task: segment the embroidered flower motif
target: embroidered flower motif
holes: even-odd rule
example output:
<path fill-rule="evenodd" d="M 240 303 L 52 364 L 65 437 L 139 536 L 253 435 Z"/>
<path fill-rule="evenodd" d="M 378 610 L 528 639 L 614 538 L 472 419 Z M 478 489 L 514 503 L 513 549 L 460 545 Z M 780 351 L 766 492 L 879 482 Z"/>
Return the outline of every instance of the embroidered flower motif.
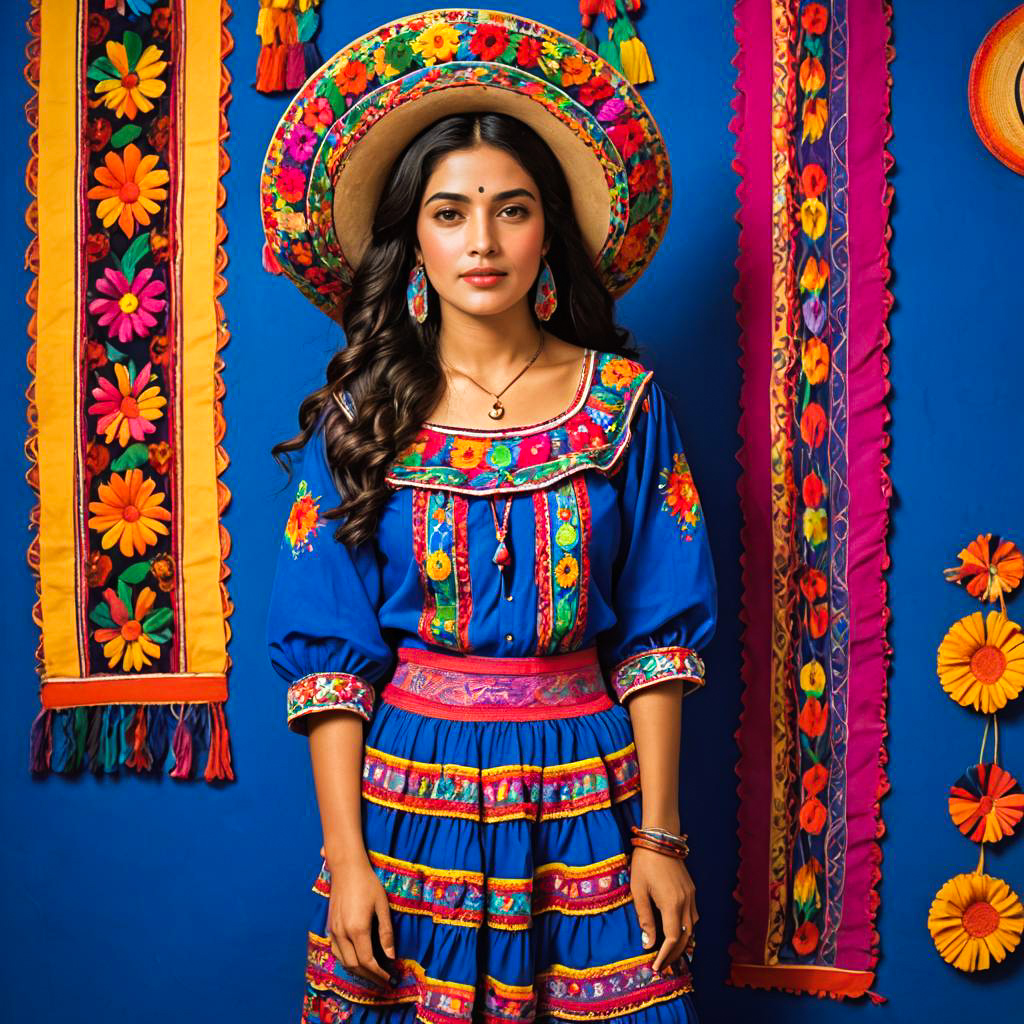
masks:
<path fill-rule="evenodd" d="M 636 364 L 626 358 L 618 357 L 612 357 L 607 360 L 601 368 L 600 375 L 601 383 L 607 387 L 617 390 L 623 390 L 629 386 L 636 376 Z"/>
<path fill-rule="evenodd" d="M 293 126 L 285 141 L 285 145 L 290 157 L 297 162 L 303 162 L 311 156 L 317 141 L 317 137 L 313 130 L 302 121 Z M 279 215 L 279 225 L 281 220 Z"/>
<path fill-rule="evenodd" d="M 1018 946 L 1024 925 L 1024 910 L 1017 896 L 1003 880 L 981 873 L 965 873 L 954 876 L 941 887 L 931 906 L 928 917 L 928 926 L 937 950 L 945 961 L 961 971 L 971 972 L 988 969 L 993 961 L 1000 962 Z"/>
<path fill-rule="evenodd" d="M 811 835 L 818 835 L 822 830 L 827 819 L 827 813 L 823 803 L 815 796 L 811 796 L 803 803 L 799 815 L 799 821 L 802 828 Z"/>
<path fill-rule="evenodd" d="M 703 516 L 692 474 L 684 453 L 680 452 L 672 455 L 673 462 L 672 469 L 662 468 L 660 473 L 659 490 L 664 494 L 662 509 L 668 512 L 677 522 L 687 541 L 692 540 L 696 528 Z"/>
<path fill-rule="evenodd" d="M 943 570 L 945 578 L 951 582 L 962 584 L 966 581 L 966 590 L 973 596 L 983 601 L 995 602 L 1016 588 L 1024 577 L 1024 557 L 1013 542 L 996 537 L 993 551 L 993 534 L 981 534 L 958 553 L 961 565 Z"/>
<path fill-rule="evenodd" d="M 572 555 L 565 555 L 558 562 L 555 569 L 555 577 L 556 581 L 560 587 L 565 588 L 571 587 L 575 583 L 578 578 L 578 562 Z"/>
<path fill-rule="evenodd" d="M 145 387 L 150 378 L 151 363 L 147 362 L 140 372 L 135 374 L 121 363 L 113 364 L 117 385 L 105 378 L 100 378 L 98 385 L 91 391 L 97 401 L 88 407 L 88 412 L 101 414 L 97 426 L 97 432 L 105 435 L 104 439 L 109 445 L 116 436 L 120 445 L 125 448 L 130 440 L 141 441 L 156 429 L 152 422 L 163 415 L 162 406 L 166 405 L 166 398 L 160 395 L 160 386 Z"/>
<path fill-rule="evenodd" d="M 800 210 L 801 227 L 811 240 L 816 240 L 824 234 L 827 221 L 827 210 L 820 200 L 808 198 L 802 204 Z"/>
<path fill-rule="evenodd" d="M 117 472 L 112 473 L 109 483 L 101 483 L 98 490 L 99 500 L 89 502 L 89 509 L 96 514 L 88 519 L 89 528 L 102 532 L 101 547 L 107 549 L 118 543 L 120 552 L 127 557 L 144 553 L 147 547 L 156 543 L 158 534 L 168 535 L 168 529 L 163 523 L 171 518 L 171 512 L 162 506 L 164 492 L 154 493 L 155 482 L 144 476 L 140 468 L 127 469 L 123 477 Z"/>
<path fill-rule="evenodd" d="M 1015 778 L 995 763 L 983 763 L 972 766 L 951 788 L 948 803 L 951 818 L 963 834 L 976 842 L 995 842 L 1014 834 L 1015 828 L 1024 816 L 1024 797 Z"/>
<path fill-rule="evenodd" d="M 171 635 L 168 626 L 174 617 L 171 609 L 167 607 L 151 612 L 156 595 L 150 587 L 143 587 L 135 600 L 132 611 L 130 590 L 122 583 L 124 600 L 109 587 L 102 591 L 107 605 L 99 605 L 89 616 L 102 626 L 94 632 L 94 639 L 103 645 L 103 653 L 111 669 L 120 661 L 123 671 L 138 671 L 160 656 L 160 647 L 156 640 L 167 641 Z"/>
<path fill-rule="evenodd" d="M 486 460 L 489 465 L 502 470 L 512 464 L 512 452 L 508 444 L 500 442 L 494 442 L 490 446 L 486 454 Z"/>
<path fill-rule="evenodd" d="M 801 689 L 812 697 L 820 697 L 824 691 L 825 683 L 825 677 L 824 668 L 818 660 L 812 660 L 804 665 L 801 669 L 799 678 Z"/>
<path fill-rule="evenodd" d="M 430 26 L 412 41 L 412 49 L 420 54 L 425 64 L 431 66 L 438 61 L 447 61 L 453 57 L 459 47 L 459 33 L 453 26 L 442 23 L 437 23 Z"/>
<path fill-rule="evenodd" d="M 500 58 L 508 45 L 509 39 L 507 30 L 501 26 L 491 25 L 479 25 L 470 40 L 469 45 L 470 51 L 483 61 L 490 61 Z"/>
<path fill-rule="evenodd" d="M 792 939 L 792 946 L 799 955 L 807 955 L 814 951 L 817 947 L 820 936 L 819 930 L 813 921 L 805 921 L 795 932 Z"/>
<path fill-rule="evenodd" d="M 161 312 L 166 305 L 166 300 L 159 297 L 165 290 L 165 283 L 158 279 L 151 280 L 155 270 L 146 266 L 130 281 L 121 271 L 107 268 L 96 283 L 96 288 L 104 297 L 94 299 L 89 305 L 89 311 L 99 316 L 98 325 L 107 327 L 109 337 L 121 344 L 126 344 L 137 338 L 146 338 L 157 322 L 153 314 Z"/>
<path fill-rule="evenodd" d="M 466 438 L 456 437 L 452 443 L 451 462 L 454 467 L 462 469 L 470 469 L 479 465 L 490 442 Z"/>
<path fill-rule="evenodd" d="M 391 74 L 404 72 L 415 59 L 415 53 L 407 41 L 400 38 L 394 38 L 387 41 L 384 48 L 384 57 L 389 68 L 395 69 Z"/>
<path fill-rule="evenodd" d="M 436 550 L 427 557 L 425 564 L 425 570 L 430 579 L 437 581 L 445 580 L 450 576 L 452 567 L 450 557 L 442 550 Z"/>
<path fill-rule="evenodd" d="M 577 56 L 567 56 L 562 63 L 562 85 L 579 85 L 586 81 L 591 75 L 590 65 Z"/>
<path fill-rule="evenodd" d="M 823 735 L 827 720 L 827 708 L 816 697 L 808 697 L 798 717 L 798 724 L 801 731 L 811 738 Z"/>
<path fill-rule="evenodd" d="M 1019 626 L 997 610 L 991 610 L 983 623 L 982 612 L 976 612 L 954 623 L 939 646 L 937 660 L 937 671 L 942 687 L 955 702 L 987 714 L 1001 709 L 1024 689 L 1024 639 Z"/>
<path fill-rule="evenodd" d="M 827 376 L 829 365 L 829 350 L 826 344 L 818 337 L 812 335 L 805 340 L 802 349 L 802 368 L 809 384 L 815 385 L 823 382 Z"/>
<path fill-rule="evenodd" d="M 550 434 L 542 433 L 525 438 L 519 446 L 518 465 L 524 467 L 538 465 L 547 461 L 550 456 L 551 445 Z"/>
<path fill-rule="evenodd" d="M 603 446 L 607 443 L 607 437 L 601 426 L 588 416 L 584 411 L 572 417 L 567 423 L 569 447 L 573 451 L 582 451 Z"/>
<path fill-rule="evenodd" d="M 827 511 L 823 508 L 806 508 L 803 514 L 803 530 L 805 539 L 815 547 L 825 542 L 827 538 Z"/>
<path fill-rule="evenodd" d="M 816 858 L 812 857 L 797 870 L 793 883 L 793 892 L 794 900 L 800 913 L 806 918 L 814 915 L 821 906 L 820 894 L 817 883 L 817 878 L 823 869 L 820 863 Z"/>
<path fill-rule="evenodd" d="M 334 76 L 335 83 L 342 94 L 351 93 L 357 96 L 365 91 L 367 83 L 367 68 L 363 62 L 356 60 L 348 60 Z"/>
<path fill-rule="evenodd" d="M 319 519 L 319 497 L 314 497 L 310 492 L 306 480 L 301 480 L 285 526 L 285 538 L 289 545 L 294 559 L 303 553 L 313 551 L 313 542 L 317 529 L 323 524 Z"/>
<path fill-rule="evenodd" d="M 121 43 L 110 39 L 105 43 L 106 56 L 98 58 L 90 66 L 86 77 L 97 82 L 95 93 L 102 98 L 104 106 L 113 111 L 118 118 L 125 117 L 133 121 L 139 112 L 147 113 L 155 109 L 151 100 L 164 94 L 167 84 L 159 79 L 168 66 L 163 59 L 163 50 L 152 44 L 143 51 L 141 38 L 135 32 L 127 31 Z"/>
<path fill-rule="evenodd" d="M 167 170 L 156 169 L 159 157 L 153 153 L 143 156 L 135 143 L 128 143 L 123 150 L 123 156 L 113 149 L 104 154 L 104 164 L 96 169 L 94 174 L 98 184 L 89 189 L 86 198 L 99 200 L 95 214 L 102 219 L 103 226 L 108 228 L 116 222 L 124 234 L 130 238 L 134 235 L 136 224 L 150 225 L 151 215 L 160 211 L 159 201 L 167 198 L 167 189 L 160 187 L 170 181 Z"/>
<path fill-rule="evenodd" d="M 804 788 L 808 795 L 814 796 L 821 792 L 824 788 L 828 780 L 828 773 L 824 765 L 819 762 L 814 764 L 802 774 L 802 783 Z"/>
<path fill-rule="evenodd" d="M 526 69 L 536 66 L 541 52 L 541 43 L 539 39 L 524 35 L 520 39 L 516 53 L 516 64 L 520 67 Z"/>
<path fill-rule="evenodd" d="M 297 203 L 303 197 L 306 181 L 306 177 L 301 169 L 294 167 L 280 167 L 276 179 L 277 188 L 282 198 L 291 203 Z"/>

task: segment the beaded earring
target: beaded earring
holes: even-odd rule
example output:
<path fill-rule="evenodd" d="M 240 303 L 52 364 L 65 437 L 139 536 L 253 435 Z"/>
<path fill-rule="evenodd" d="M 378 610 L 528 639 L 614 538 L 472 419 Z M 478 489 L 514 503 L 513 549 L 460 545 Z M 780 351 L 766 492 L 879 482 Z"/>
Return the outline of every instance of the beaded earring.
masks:
<path fill-rule="evenodd" d="M 427 304 L 428 300 L 427 279 L 423 263 L 417 263 L 410 274 L 407 290 L 407 305 L 410 317 L 422 324 L 427 319 Z"/>
<path fill-rule="evenodd" d="M 537 284 L 534 303 L 536 314 L 540 320 L 547 321 L 553 314 L 557 305 L 557 296 L 555 284 L 552 272 L 545 258 L 541 258 L 543 265 Z"/>

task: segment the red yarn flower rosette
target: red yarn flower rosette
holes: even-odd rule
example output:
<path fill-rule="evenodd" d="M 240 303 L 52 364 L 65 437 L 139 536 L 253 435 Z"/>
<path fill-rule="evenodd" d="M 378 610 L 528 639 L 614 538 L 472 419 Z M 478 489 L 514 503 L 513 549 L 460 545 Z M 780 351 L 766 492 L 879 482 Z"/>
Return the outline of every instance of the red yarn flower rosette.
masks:
<path fill-rule="evenodd" d="M 1024 796 L 1016 779 L 996 763 L 981 763 L 971 767 L 950 789 L 949 810 L 951 818 L 963 834 L 975 842 L 995 842 L 1014 834 L 1015 829 L 1024 817 Z"/>

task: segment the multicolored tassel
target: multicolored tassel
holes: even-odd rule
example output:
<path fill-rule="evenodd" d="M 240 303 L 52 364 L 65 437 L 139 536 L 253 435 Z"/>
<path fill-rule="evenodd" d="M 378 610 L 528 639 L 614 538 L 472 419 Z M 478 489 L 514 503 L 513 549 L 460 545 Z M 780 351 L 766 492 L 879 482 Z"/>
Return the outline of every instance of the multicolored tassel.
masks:
<path fill-rule="evenodd" d="M 87 767 L 97 774 L 118 772 L 122 766 L 142 775 L 163 772 L 169 753 L 174 759 L 167 774 L 176 779 L 192 779 L 204 748 L 208 752 L 202 776 L 207 782 L 234 779 L 228 729 L 222 703 L 198 704 L 107 705 L 60 709 L 42 709 L 33 722 L 30 741 L 30 769 L 37 773 L 73 773 Z"/>
<path fill-rule="evenodd" d="M 619 71 L 633 84 L 638 86 L 655 80 L 648 52 L 637 34 L 633 19 L 641 10 L 643 0 L 578 0 L 581 17 L 581 30 L 577 38 Z M 602 14 L 607 22 L 607 38 L 599 42 L 592 27 L 594 20 Z"/>
<path fill-rule="evenodd" d="M 317 8 L 322 0 L 261 0 L 256 30 L 262 44 L 258 60 L 256 90 L 265 93 L 297 90 L 323 62 L 314 38 L 319 26 L 319 16 Z"/>

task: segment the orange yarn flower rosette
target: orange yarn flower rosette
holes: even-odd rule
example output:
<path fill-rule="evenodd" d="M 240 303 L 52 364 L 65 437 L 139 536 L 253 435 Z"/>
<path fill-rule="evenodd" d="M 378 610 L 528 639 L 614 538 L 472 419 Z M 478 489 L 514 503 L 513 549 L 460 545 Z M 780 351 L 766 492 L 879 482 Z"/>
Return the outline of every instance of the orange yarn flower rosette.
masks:
<path fill-rule="evenodd" d="M 1016 589 L 1024 575 L 1024 560 L 1015 543 L 981 533 L 959 552 L 960 565 L 943 570 L 946 580 L 963 585 L 969 594 L 984 603 L 1000 603 L 986 614 L 977 611 L 954 622 L 939 645 L 936 666 L 941 687 L 957 703 L 987 716 L 978 759 L 950 789 L 948 799 L 949 816 L 963 834 L 981 846 L 975 872 L 958 874 L 943 884 L 931 904 L 927 924 L 936 949 L 946 962 L 965 973 L 986 970 L 1018 948 L 1024 927 L 1024 907 L 1007 882 L 984 873 L 985 845 L 1012 836 L 1024 816 L 1024 797 L 1014 776 L 999 765 L 999 735 L 998 712 L 1024 691 L 1024 636 L 1019 625 L 1007 616 L 1004 596 Z M 992 761 L 986 761 L 985 750 L 991 724 L 995 738 Z"/>
<path fill-rule="evenodd" d="M 995 962 L 1000 962 L 1018 947 L 1024 926 L 1024 909 L 1016 893 L 1003 880 L 978 872 L 957 874 L 942 886 L 932 903 L 928 918 L 928 927 L 937 949 L 945 961 L 960 970 L 967 972 L 986 970 Z"/>
<path fill-rule="evenodd" d="M 1004 611 L 991 610 L 985 619 L 980 611 L 955 621 L 938 648 L 937 669 L 942 687 L 952 699 L 963 706 L 969 706 L 986 714 L 1002 709 L 1024 689 L 1024 636 L 1018 623 L 1007 618 Z"/>

